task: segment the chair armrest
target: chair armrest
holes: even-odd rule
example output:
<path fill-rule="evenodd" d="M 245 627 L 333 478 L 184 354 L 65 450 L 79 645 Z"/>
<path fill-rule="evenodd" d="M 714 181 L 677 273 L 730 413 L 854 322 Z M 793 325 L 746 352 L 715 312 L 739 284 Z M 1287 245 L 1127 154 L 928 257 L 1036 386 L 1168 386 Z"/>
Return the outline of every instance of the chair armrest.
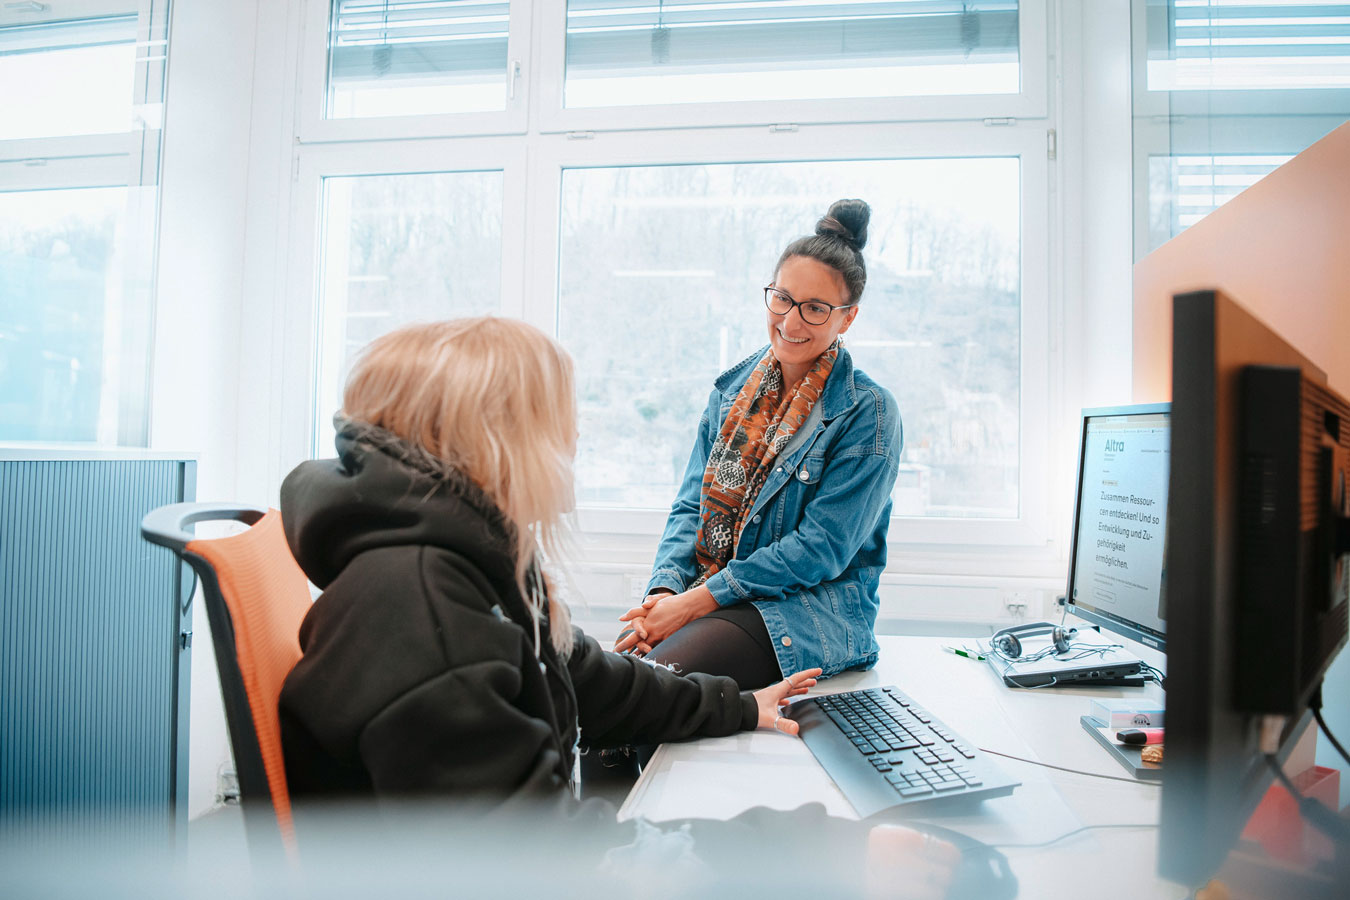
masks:
<path fill-rule="evenodd" d="M 196 523 L 206 521 L 238 521 L 252 526 L 268 512 L 266 508 L 233 503 L 176 503 L 157 508 L 146 514 L 141 523 L 141 535 L 149 542 L 180 552 L 195 538 L 192 529 Z"/>

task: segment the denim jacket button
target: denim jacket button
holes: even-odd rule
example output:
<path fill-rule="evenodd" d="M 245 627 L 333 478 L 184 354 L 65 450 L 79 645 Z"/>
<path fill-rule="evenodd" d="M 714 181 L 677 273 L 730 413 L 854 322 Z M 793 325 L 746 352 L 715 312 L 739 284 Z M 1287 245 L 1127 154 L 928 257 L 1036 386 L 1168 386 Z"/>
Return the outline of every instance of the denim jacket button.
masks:
<path fill-rule="evenodd" d="M 792 643 L 792 639 L 788 636 L 784 636 L 781 640 L 782 645 L 785 647 L 790 647 Z"/>
<path fill-rule="evenodd" d="M 809 471 L 805 469 L 801 469 L 798 473 L 799 480 L 805 481 L 809 480 L 810 476 Z"/>
<path fill-rule="evenodd" d="M 762 516 L 757 514 L 752 519 L 752 523 L 760 523 Z"/>

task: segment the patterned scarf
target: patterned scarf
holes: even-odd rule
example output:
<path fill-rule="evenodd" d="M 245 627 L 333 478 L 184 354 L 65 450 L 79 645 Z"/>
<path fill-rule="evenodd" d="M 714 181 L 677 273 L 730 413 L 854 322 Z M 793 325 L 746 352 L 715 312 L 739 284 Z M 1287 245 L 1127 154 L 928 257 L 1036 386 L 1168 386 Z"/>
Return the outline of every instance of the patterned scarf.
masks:
<path fill-rule="evenodd" d="M 761 359 L 733 402 L 711 452 L 702 482 L 700 510 L 701 520 L 696 542 L 697 586 L 726 565 L 734 551 L 748 513 L 780 453 L 803 422 L 820 396 L 837 356 L 837 343 L 820 355 L 792 394 L 785 390 L 781 368 L 771 350 Z"/>

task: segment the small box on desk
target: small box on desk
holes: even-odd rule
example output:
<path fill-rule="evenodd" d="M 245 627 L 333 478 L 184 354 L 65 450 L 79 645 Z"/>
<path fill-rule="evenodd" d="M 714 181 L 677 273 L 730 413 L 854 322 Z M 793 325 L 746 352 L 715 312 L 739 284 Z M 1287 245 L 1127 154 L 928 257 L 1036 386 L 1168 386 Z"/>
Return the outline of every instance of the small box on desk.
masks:
<path fill-rule="evenodd" d="M 1147 701 L 1124 699 L 1103 699 L 1091 701 L 1089 715 L 1104 726 L 1115 728 L 1164 727 L 1164 711 L 1162 706 Z"/>

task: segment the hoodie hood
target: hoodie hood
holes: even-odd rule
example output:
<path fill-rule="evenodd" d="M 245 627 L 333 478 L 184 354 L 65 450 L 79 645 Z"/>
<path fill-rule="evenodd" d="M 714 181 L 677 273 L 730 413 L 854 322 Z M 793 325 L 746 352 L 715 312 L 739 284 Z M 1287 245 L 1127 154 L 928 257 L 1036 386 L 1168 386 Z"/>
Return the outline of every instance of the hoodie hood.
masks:
<path fill-rule="evenodd" d="M 457 468 L 383 429 L 368 424 L 339 418 L 335 421 L 338 458 L 304 462 L 287 476 L 281 488 L 281 509 L 284 528 L 291 551 L 311 582 L 325 590 L 355 556 L 370 549 L 404 545 L 438 546 L 470 558 L 491 579 L 514 580 L 515 565 L 514 527 L 486 493 Z"/>

